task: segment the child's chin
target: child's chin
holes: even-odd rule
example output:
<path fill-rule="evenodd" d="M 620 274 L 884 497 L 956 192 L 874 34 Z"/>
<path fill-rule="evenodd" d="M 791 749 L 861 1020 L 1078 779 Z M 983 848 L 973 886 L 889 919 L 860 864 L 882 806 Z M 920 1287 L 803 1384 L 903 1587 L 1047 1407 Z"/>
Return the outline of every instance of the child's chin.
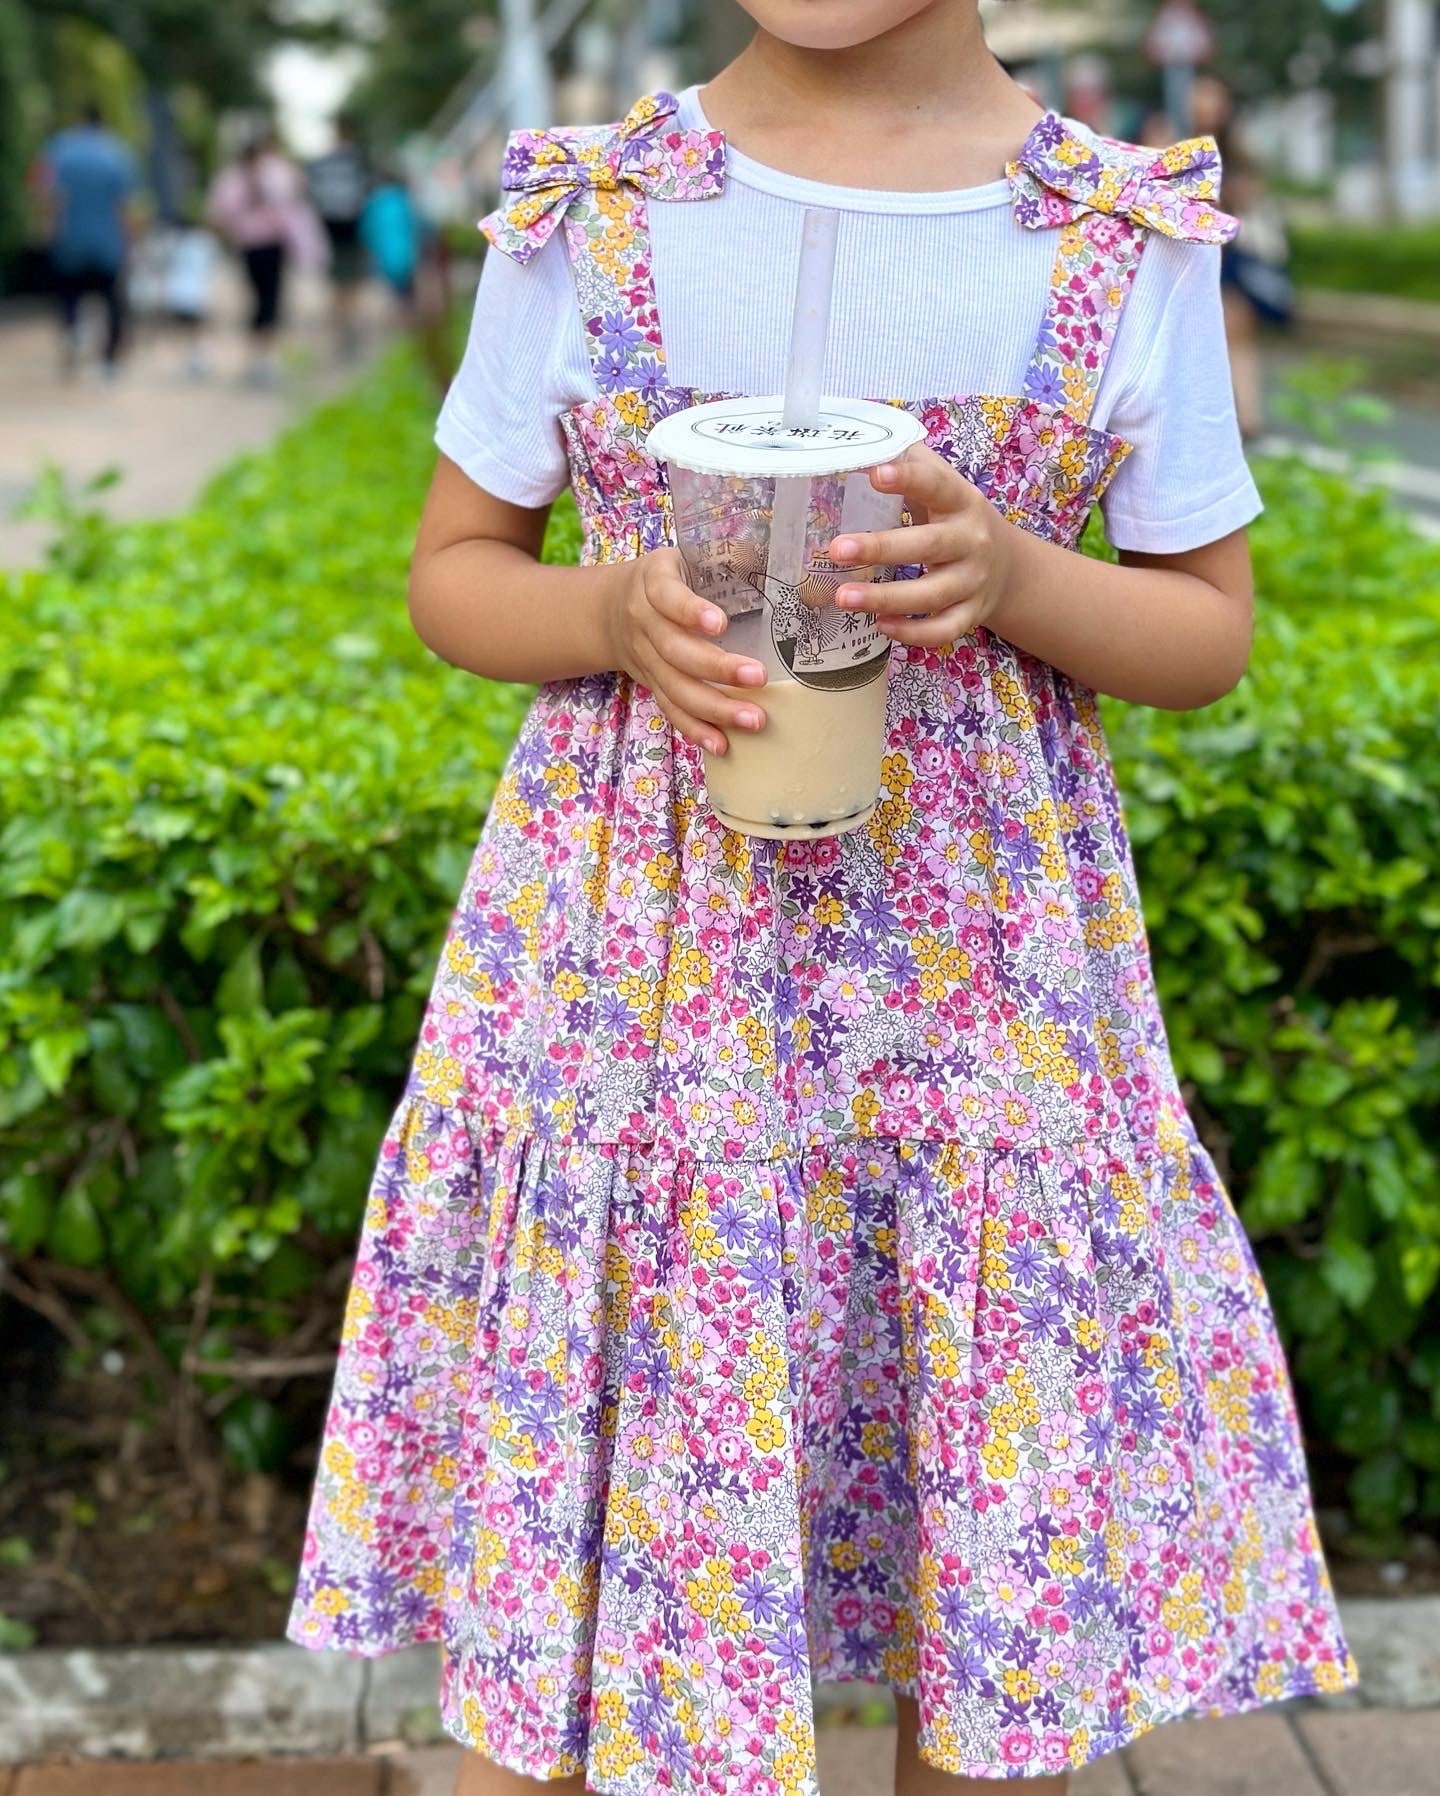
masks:
<path fill-rule="evenodd" d="M 878 38 L 925 9 L 933 0 L 741 0 L 745 10 L 767 34 L 795 47 L 816 50 L 841 50 L 853 48 Z"/>

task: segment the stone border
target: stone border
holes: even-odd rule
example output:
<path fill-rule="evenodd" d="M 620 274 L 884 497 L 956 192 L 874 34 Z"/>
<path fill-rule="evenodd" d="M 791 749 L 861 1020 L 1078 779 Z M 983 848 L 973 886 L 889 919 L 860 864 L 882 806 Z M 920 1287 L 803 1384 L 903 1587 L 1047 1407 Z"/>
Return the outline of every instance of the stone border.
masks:
<path fill-rule="evenodd" d="M 270 1753 L 353 1753 L 389 1743 L 426 1744 L 441 1737 L 435 1702 L 437 1668 L 434 1650 L 420 1647 L 370 1661 L 307 1651 L 279 1642 L 243 1648 L 53 1649 L 0 1655 L 0 1765 L 62 1754 L 87 1758 L 226 1757 Z M 1362 1692 L 1323 1705 L 1410 1708 L 1440 1707 L 1440 1596 L 1401 1599 L 1360 1599 L 1342 1605 L 1346 1629 L 1364 1675 Z M 888 1700 L 875 1686 L 822 1683 L 816 1694 L 817 1713 L 853 1712 Z"/>

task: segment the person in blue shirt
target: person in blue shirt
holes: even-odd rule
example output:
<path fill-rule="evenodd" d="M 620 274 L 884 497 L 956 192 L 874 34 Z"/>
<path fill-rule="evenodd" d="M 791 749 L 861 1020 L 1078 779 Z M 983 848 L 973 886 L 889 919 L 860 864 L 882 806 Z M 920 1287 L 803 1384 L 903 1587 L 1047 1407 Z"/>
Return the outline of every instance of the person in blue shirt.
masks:
<path fill-rule="evenodd" d="M 125 333 L 124 272 L 129 240 L 130 208 L 139 184 L 135 160 L 127 146 L 103 125 L 98 107 L 88 107 L 80 123 L 52 135 L 40 153 L 39 180 L 50 214 L 50 251 L 68 367 L 75 365 L 80 306 L 87 295 L 98 295 L 106 306 L 107 326 L 102 354 L 105 371 L 115 372 Z"/>
<path fill-rule="evenodd" d="M 407 315 L 413 310 L 416 278 L 428 230 L 403 176 L 393 169 L 382 169 L 365 205 L 360 221 L 360 235 L 376 274 L 393 291 Z"/>

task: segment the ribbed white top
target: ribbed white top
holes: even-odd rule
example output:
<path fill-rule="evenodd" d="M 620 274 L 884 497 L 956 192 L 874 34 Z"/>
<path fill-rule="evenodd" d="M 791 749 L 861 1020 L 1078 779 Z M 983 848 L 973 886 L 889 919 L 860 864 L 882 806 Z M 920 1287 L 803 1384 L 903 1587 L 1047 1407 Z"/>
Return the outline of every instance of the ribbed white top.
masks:
<path fill-rule="evenodd" d="M 782 385 L 802 213 L 807 205 L 828 205 L 841 213 L 825 391 L 840 397 L 919 399 L 973 393 L 1018 394 L 1044 317 L 1057 233 L 1023 229 L 1014 221 L 1005 181 L 950 192 L 887 192 L 839 187 L 789 176 L 730 148 L 723 197 L 649 205 L 656 294 L 671 381 L 709 391 L 772 394 Z M 1155 236 L 1147 244 L 1090 420 L 1134 445 L 1103 503 L 1107 533 L 1116 547 L 1175 554 L 1216 539 L 1252 520 L 1261 505 L 1241 451 L 1230 387 L 1218 283 L 1219 251 Z M 440 414 L 437 447 L 486 490 L 517 505 L 542 506 L 562 492 L 569 476 L 558 420 L 563 410 L 597 395 L 566 251 L 559 233 L 523 268 L 498 252 L 486 256 L 464 361 Z M 700 129 L 707 124 L 693 87 L 680 96 L 682 123 Z"/>

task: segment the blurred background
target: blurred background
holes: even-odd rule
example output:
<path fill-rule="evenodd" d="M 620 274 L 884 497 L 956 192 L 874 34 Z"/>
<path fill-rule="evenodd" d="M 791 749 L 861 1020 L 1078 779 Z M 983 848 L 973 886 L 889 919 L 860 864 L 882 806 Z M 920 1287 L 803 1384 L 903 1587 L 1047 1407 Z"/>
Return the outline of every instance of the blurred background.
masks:
<path fill-rule="evenodd" d="M 400 1085 L 447 916 L 527 696 L 439 668 L 407 630 L 405 563 L 432 457 L 430 427 L 462 336 L 507 127 L 617 117 L 640 91 L 702 79 L 745 41 L 739 8 L 709 0 L 0 0 L 0 1652 L 274 1641 L 284 1620 L 355 1234 L 380 1132 Z M 1362 1758 L 1327 1788 L 1430 1788 L 1440 1703 L 1440 901 L 1440 21 L 1430 0 L 1017 0 L 982 6 L 994 50 L 1040 98 L 1114 135 L 1153 142 L 1204 129 L 1223 141 L 1227 203 L 1246 225 L 1224 287 L 1238 406 L 1268 510 L 1253 533 L 1261 616 L 1253 673 L 1221 706 L 1184 718 L 1106 705 L 1178 1067 L 1255 1245 L 1291 1351 L 1331 1558 L 1348 1603 L 1396 1602 L 1366 1638 L 1399 1641 L 1366 1663 L 1369 1700 L 1424 1709 L 1413 1787 Z M 548 553 L 575 554 L 574 511 L 559 505 Z M 1258 1756 L 1271 1791 L 1318 1793 Z M 62 1720 L 21 1746 L 75 1745 Z M 1208 1789 L 1176 1773 L 1153 1788 Z"/>

